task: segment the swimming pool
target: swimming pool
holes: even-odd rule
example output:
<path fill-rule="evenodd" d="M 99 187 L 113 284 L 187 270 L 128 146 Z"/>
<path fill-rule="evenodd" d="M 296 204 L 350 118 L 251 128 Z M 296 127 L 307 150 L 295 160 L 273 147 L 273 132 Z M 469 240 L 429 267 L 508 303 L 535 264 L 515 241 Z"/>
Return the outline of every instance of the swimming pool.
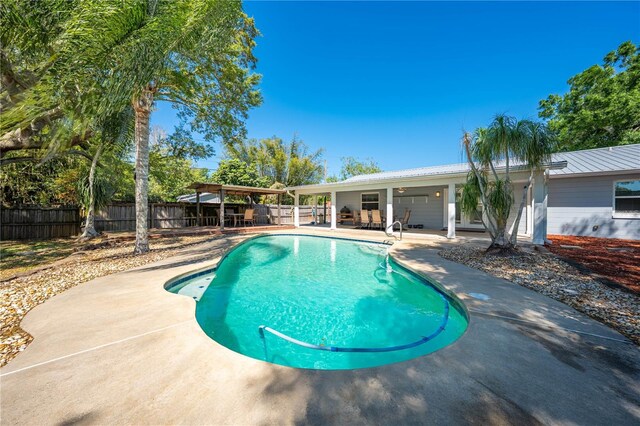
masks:
<path fill-rule="evenodd" d="M 386 256 L 388 247 L 379 243 L 300 235 L 269 235 L 254 238 L 240 244 L 225 257 L 215 270 L 203 271 L 167 283 L 166 290 L 196 299 L 196 319 L 206 334 L 225 347 L 246 356 L 291 367 L 321 369 L 350 369 L 377 366 L 406 360 L 430 353 L 452 343 L 464 333 L 469 320 L 460 301 L 442 291 L 438 286 L 404 268 Z"/>

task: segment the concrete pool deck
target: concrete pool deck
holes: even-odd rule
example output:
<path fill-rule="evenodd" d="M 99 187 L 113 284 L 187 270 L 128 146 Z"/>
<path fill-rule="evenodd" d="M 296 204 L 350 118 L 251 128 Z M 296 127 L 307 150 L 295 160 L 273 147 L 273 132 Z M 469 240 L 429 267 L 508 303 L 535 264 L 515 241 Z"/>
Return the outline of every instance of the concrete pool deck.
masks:
<path fill-rule="evenodd" d="M 638 424 L 640 420 L 640 351 L 618 333 L 563 304 L 522 287 L 438 257 L 438 248 L 451 243 L 441 238 L 406 239 L 392 248 L 394 257 L 419 272 L 430 275 L 465 302 L 470 312 L 469 330 L 455 343 L 429 355 L 398 364 L 368 369 L 345 371 L 319 371 L 294 369 L 265 363 L 234 353 L 207 337 L 196 322 L 194 300 L 164 291 L 163 284 L 177 275 L 216 264 L 226 249 L 250 236 L 228 235 L 186 250 L 178 256 L 84 283 L 57 296 L 29 312 L 21 326 L 35 337 L 30 346 L 0 371 L 1 403 L 0 421 L 4 424 L 283 424 L 303 423 L 318 424 Z M 383 240 L 378 236 L 341 230 L 335 236 Z M 491 297 L 486 302 L 468 297 L 470 293 L 482 293 Z M 312 234 L 312 229 L 286 232 Z"/>

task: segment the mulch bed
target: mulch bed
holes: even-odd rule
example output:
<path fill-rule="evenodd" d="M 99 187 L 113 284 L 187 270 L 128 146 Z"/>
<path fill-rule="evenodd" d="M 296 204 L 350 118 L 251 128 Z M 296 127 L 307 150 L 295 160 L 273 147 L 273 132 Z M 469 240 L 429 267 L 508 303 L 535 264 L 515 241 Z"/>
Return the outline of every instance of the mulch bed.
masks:
<path fill-rule="evenodd" d="M 554 254 L 585 267 L 596 275 L 606 285 L 608 280 L 636 294 L 640 294 L 640 241 L 586 237 L 550 235 L 548 237 L 552 244 L 546 246 Z"/>
<path fill-rule="evenodd" d="M 446 259 L 467 265 L 533 290 L 564 303 L 589 316 L 613 328 L 633 341 L 636 345 L 640 345 L 640 295 L 621 288 L 605 285 L 590 274 L 586 274 L 552 254 L 524 251 L 514 256 L 486 256 L 484 248 L 462 245 L 442 250 L 438 254 Z"/>

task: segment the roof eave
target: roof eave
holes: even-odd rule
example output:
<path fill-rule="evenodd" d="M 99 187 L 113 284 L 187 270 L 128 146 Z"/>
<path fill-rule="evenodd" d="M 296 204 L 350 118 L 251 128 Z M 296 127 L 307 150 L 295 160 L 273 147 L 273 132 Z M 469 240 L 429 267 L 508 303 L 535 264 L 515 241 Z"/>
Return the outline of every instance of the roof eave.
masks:
<path fill-rule="evenodd" d="M 326 189 L 348 187 L 381 183 L 408 182 L 412 182 L 427 179 L 455 178 L 464 177 L 470 172 L 466 169 L 465 171 L 447 172 L 412 176 L 384 178 L 356 181 L 345 181 L 317 184 L 288 187 L 284 189 L 288 191 L 294 191 L 300 189 Z M 557 170 L 567 167 L 567 161 L 562 161 L 552 162 L 545 166 L 544 169 Z M 528 169 L 523 166 L 514 166 L 509 169 L 513 172 L 519 172 Z M 499 172 L 505 170 L 505 167 L 500 167 L 495 169 Z"/>

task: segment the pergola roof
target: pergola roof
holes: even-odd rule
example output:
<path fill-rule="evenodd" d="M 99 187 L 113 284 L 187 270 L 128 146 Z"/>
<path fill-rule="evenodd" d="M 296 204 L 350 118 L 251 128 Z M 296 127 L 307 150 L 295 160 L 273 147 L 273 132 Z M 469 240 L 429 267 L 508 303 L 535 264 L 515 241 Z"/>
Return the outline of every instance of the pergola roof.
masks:
<path fill-rule="evenodd" d="M 282 189 L 278 189 L 232 185 L 225 185 L 216 183 L 196 182 L 187 187 L 194 190 L 198 193 L 206 192 L 211 193 L 218 193 L 223 189 L 227 195 L 250 195 L 261 194 L 265 195 L 274 194 L 285 194 L 286 190 Z"/>

